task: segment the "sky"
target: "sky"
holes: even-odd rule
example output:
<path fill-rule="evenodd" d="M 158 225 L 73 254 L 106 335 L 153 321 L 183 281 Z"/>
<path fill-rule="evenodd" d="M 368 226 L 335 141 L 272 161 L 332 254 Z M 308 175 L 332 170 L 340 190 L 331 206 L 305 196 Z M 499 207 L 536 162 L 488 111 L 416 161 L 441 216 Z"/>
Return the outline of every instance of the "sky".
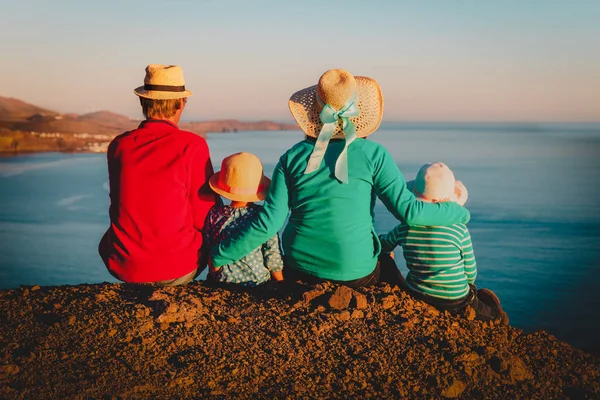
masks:
<path fill-rule="evenodd" d="M 186 86 L 194 93 L 185 110 L 185 118 L 195 120 L 234 118 L 245 120 L 270 119 L 280 121 L 292 121 L 286 102 L 295 91 L 316 84 L 321 74 L 334 67 L 378 80 L 385 99 L 384 121 L 529 121 L 600 122 L 600 0 L 570 0 L 420 0 L 322 1 L 254 0 L 18 0 L 0 0 L 0 96 L 13 97 L 56 111 L 81 113 L 106 110 L 136 118 L 143 117 L 133 89 L 143 83 L 145 65 L 154 63 L 182 65 Z"/>

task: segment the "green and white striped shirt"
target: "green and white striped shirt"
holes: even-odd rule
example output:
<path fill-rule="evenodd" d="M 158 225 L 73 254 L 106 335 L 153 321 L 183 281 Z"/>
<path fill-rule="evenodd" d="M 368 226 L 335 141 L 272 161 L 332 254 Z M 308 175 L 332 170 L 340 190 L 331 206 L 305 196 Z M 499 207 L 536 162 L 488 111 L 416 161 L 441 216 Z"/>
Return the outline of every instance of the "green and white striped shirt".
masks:
<path fill-rule="evenodd" d="M 451 300 L 460 299 L 468 295 L 469 291 L 469 284 L 473 284 L 477 274 L 476 263 L 470 235 L 465 224 L 456 224 L 449 226 L 436 226 L 432 227 L 412 226 L 401 224 L 387 234 L 379 236 L 382 246 L 382 252 L 392 252 L 397 245 L 402 246 L 404 256 L 409 272 L 406 278 L 407 285 L 413 290 L 438 298 Z"/>

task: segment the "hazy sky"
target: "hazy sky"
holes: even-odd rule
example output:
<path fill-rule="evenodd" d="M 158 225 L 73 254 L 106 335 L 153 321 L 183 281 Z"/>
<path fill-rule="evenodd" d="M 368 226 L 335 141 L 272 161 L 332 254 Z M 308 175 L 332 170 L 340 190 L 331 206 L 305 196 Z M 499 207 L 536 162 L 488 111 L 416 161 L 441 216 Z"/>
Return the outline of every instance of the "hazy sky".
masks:
<path fill-rule="evenodd" d="M 234 118 L 291 120 L 286 101 L 293 92 L 316 83 L 323 71 L 341 67 L 356 75 L 371 76 L 379 81 L 385 98 L 384 121 L 410 120 L 579 121 L 600 121 L 600 0 L 421 0 L 405 1 L 245 0 L 103 0 L 0 0 L 0 95 L 16 98 L 62 112 L 87 112 L 103 109 L 141 118 L 140 106 L 132 90 L 142 84 L 147 63 L 179 64 L 183 67 L 187 86 L 194 93 L 185 112 L 188 119 Z"/>

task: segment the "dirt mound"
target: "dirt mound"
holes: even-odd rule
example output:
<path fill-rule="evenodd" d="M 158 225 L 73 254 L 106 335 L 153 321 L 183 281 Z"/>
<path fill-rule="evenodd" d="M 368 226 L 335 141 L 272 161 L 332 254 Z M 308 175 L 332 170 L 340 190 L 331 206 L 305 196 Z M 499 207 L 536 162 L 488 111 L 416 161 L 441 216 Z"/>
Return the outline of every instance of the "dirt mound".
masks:
<path fill-rule="evenodd" d="M 600 359 L 575 348 L 544 332 L 527 333 L 519 329 L 453 317 L 412 298 L 396 287 L 383 286 L 356 290 L 329 284 L 310 286 L 297 283 L 250 289 L 214 287 L 201 281 L 183 287 L 167 288 L 122 284 L 108 284 L 53 287 L 24 287 L 0 292 L 0 398 L 14 399 L 99 398 L 347 398 L 600 398 Z"/>

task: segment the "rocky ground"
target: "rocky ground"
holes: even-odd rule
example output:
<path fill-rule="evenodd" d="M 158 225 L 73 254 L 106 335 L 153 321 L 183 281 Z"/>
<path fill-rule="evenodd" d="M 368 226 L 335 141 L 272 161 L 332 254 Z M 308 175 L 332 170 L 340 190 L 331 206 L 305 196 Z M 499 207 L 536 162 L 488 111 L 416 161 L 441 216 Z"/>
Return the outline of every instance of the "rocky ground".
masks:
<path fill-rule="evenodd" d="M 204 282 L 195 282 L 183 287 L 167 288 L 122 284 L 111 284 L 47 287 L 29 287 L 0 291 L 0 399 L 221 398 L 476 398 L 495 399 L 518 398 L 561 399 L 600 398 L 600 358 L 583 352 L 543 332 L 528 333 L 519 329 L 474 321 L 470 312 L 462 318 L 452 317 L 412 298 L 396 287 L 386 285 L 357 291 L 330 284 L 311 286 L 295 283 L 256 289 L 216 288 Z"/>

